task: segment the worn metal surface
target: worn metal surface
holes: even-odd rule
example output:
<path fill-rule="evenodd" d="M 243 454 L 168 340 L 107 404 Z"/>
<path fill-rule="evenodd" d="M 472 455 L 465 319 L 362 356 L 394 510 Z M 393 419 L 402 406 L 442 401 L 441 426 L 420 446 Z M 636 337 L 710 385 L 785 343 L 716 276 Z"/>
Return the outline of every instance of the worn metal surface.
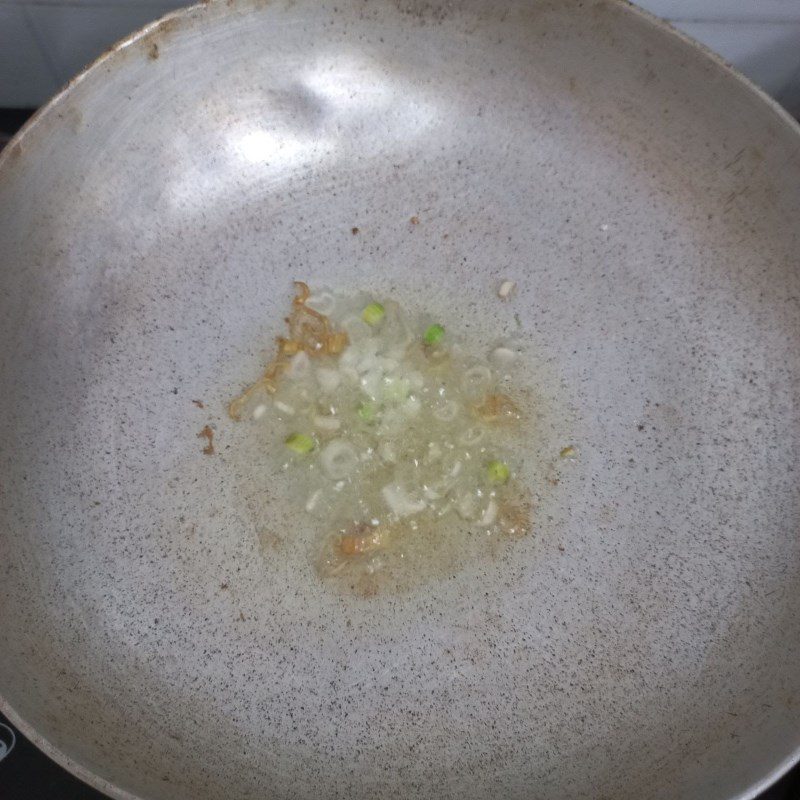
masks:
<path fill-rule="evenodd" d="M 120 798 L 489 797 L 570 800 L 749 797 L 794 759 L 800 743 L 798 397 L 800 370 L 800 135 L 789 119 L 716 60 L 637 12 L 618 3 L 299 2 L 209 5 L 187 10 L 132 38 L 74 82 L 0 157 L 0 705 L 25 733 L 91 783 Z M 236 459 L 241 433 L 224 418 L 224 404 L 258 369 L 296 277 L 331 285 L 373 287 L 489 338 L 521 318 L 522 335 L 565 401 L 563 434 L 575 439 L 581 455 L 531 537 L 506 560 L 481 564 L 403 595 L 347 599 L 319 582 L 292 538 L 304 528 L 275 487 L 249 484 L 252 465 Z M 266 494 L 284 546 L 266 547 L 251 513 Z M 506 276 L 520 285 L 512 305 L 500 308 L 493 289 Z M 212 425 L 216 455 L 204 456 L 196 433 Z"/>

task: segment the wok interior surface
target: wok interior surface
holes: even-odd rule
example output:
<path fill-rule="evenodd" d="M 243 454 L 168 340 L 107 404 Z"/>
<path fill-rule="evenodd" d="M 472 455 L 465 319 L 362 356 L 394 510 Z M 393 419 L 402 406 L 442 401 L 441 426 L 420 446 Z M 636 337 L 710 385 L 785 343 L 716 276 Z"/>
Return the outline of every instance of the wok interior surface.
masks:
<path fill-rule="evenodd" d="M 800 369 L 800 135 L 791 122 L 724 66 L 643 15 L 618 3 L 298 2 L 209 4 L 173 16 L 120 47 L 70 86 L 0 158 L 0 690 L 3 707 L 52 754 L 109 794 L 147 798 L 519 798 L 547 800 L 747 797 L 800 747 L 798 397 Z M 485 342 L 514 331 L 533 354 L 525 369 L 551 408 L 546 435 L 580 453 L 537 516 L 536 531 L 500 559 L 477 563 L 410 591 L 362 598 L 337 594 L 309 566 L 307 523 L 246 448 L 246 431 L 225 418 L 225 403 L 262 369 L 295 280 L 389 295 Z M 215 428 L 215 456 L 205 456 L 196 434 L 207 423 Z M 495 287 L 506 277 L 519 285 L 511 304 L 500 304 Z"/>

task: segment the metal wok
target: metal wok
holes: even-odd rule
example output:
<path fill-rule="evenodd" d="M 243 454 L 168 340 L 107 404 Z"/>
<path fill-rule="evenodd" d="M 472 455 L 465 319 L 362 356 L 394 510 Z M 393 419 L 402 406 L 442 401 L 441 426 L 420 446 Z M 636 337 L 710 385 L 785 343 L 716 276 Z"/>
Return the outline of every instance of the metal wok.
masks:
<path fill-rule="evenodd" d="M 518 798 L 528 800 L 750 799 L 796 760 L 800 743 L 800 405 L 800 135 L 781 110 L 716 58 L 644 14 L 618 2 L 445 2 L 416 0 L 229 2 L 180 11 L 124 41 L 65 88 L 0 157 L 0 708 L 47 753 L 114 798 Z M 537 359 L 540 392 L 555 399 L 553 441 L 569 436 L 581 454 L 537 515 L 536 531 L 502 558 L 475 563 L 409 591 L 366 598 L 338 594 L 316 577 L 301 546 L 305 522 L 270 483 L 257 484 L 240 457 L 242 431 L 225 417 L 225 404 L 261 367 L 296 277 L 336 287 L 372 288 L 489 337 L 512 326 Z M 255 515 L 263 512 L 280 528 L 281 547 L 265 546 Z M 503 306 L 494 294 L 500 279 L 516 280 L 517 296 Z M 216 454 L 206 457 L 196 433 L 212 425 Z"/>

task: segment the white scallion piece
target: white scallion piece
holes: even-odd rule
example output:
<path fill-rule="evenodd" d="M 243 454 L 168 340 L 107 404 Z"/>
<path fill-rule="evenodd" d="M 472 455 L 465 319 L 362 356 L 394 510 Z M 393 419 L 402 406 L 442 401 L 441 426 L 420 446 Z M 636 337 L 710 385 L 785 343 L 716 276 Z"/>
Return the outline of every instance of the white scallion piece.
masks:
<path fill-rule="evenodd" d="M 501 299 L 505 300 L 509 298 L 513 292 L 516 286 L 516 282 L 509 280 L 503 280 L 498 289 L 498 295 Z"/>
<path fill-rule="evenodd" d="M 498 506 L 496 501 L 492 497 L 484 511 L 480 520 L 477 524 L 482 527 L 488 527 L 494 524 L 496 520 L 498 512 Z"/>
<path fill-rule="evenodd" d="M 459 442 L 464 445 L 469 446 L 473 446 L 482 441 L 485 435 L 485 429 L 477 426 L 472 426 L 465 430 L 459 437 Z"/>
<path fill-rule="evenodd" d="M 478 499 L 475 493 L 466 491 L 460 495 L 456 501 L 455 506 L 457 513 L 464 519 L 468 521 L 474 521 L 477 517 L 478 512 L 477 507 L 478 503 Z"/>
<path fill-rule="evenodd" d="M 403 487 L 391 484 L 383 487 L 381 493 L 387 505 L 392 513 L 399 518 L 403 518 L 415 514 L 419 513 L 427 508 L 427 503 L 423 500 L 415 500 L 409 496 Z"/>
<path fill-rule="evenodd" d="M 463 376 L 462 382 L 464 389 L 472 395 L 479 395 L 486 392 L 492 382 L 492 374 L 490 369 L 484 365 L 476 365 L 466 370 Z"/>
<path fill-rule="evenodd" d="M 306 304 L 321 314 L 326 315 L 332 314 L 336 306 L 336 302 L 334 296 L 329 292 L 323 291 L 311 295 L 306 302 Z"/>
<path fill-rule="evenodd" d="M 349 477 L 358 465 L 359 461 L 358 453 L 355 447 L 348 442 L 341 439 L 334 439 L 325 446 L 320 454 L 320 466 L 327 477 L 334 480 L 339 480 Z"/>
<path fill-rule="evenodd" d="M 517 355 L 513 349 L 503 346 L 499 346 L 493 350 L 490 356 L 490 360 L 496 365 L 504 368 L 509 366 L 516 361 Z"/>
<path fill-rule="evenodd" d="M 306 512 L 311 513 L 314 511 L 322 495 L 322 490 L 317 488 L 309 497 L 305 505 Z"/>

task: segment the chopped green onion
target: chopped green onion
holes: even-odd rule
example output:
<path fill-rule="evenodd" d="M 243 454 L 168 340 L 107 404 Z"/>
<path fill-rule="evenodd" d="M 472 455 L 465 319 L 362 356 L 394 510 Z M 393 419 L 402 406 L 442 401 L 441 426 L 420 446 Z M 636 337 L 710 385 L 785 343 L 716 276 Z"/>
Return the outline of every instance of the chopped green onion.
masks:
<path fill-rule="evenodd" d="M 487 466 L 487 476 L 490 482 L 496 484 L 502 484 L 508 481 L 510 474 L 510 469 L 506 463 L 496 460 L 492 460 Z"/>
<path fill-rule="evenodd" d="M 428 345 L 434 345 L 440 342 L 446 332 L 443 326 L 437 323 L 430 326 L 426 330 L 423 338 L 425 343 Z"/>
<path fill-rule="evenodd" d="M 286 438 L 285 443 L 288 448 L 294 452 L 300 454 L 306 454 L 310 452 L 314 449 L 315 445 L 314 441 L 312 437 L 301 433 L 292 433 Z"/>
<path fill-rule="evenodd" d="M 359 404 L 357 411 L 358 414 L 361 419 L 366 422 L 372 422 L 375 418 L 378 408 L 376 403 L 370 400 L 366 400 Z"/>
<path fill-rule="evenodd" d="M 362 313 L 362 318 L 369 326 L 376 326 L 382 321 L 385 315 L 385 311 L 384 306 L 374 301 L 365 307 Z"/>

